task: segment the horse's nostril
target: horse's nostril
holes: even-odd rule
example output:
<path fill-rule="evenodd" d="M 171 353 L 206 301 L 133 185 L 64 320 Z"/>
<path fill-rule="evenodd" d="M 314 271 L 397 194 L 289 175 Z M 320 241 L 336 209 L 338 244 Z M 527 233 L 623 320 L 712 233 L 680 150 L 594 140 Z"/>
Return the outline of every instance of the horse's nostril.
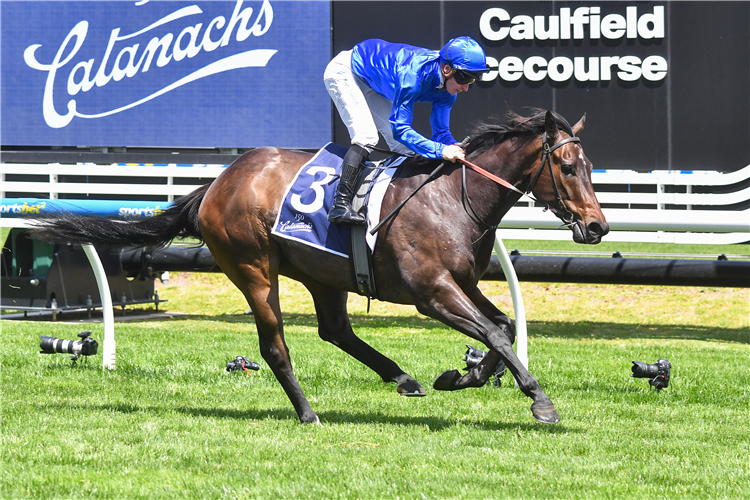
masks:
<path fill-rule="evenodd" d="M 606 235 L 609 231 L 609 227 L 608 224 L 597 221 L 592 221 L 587 226 L 587 230 L 590 234 L 600 236 Z"/>

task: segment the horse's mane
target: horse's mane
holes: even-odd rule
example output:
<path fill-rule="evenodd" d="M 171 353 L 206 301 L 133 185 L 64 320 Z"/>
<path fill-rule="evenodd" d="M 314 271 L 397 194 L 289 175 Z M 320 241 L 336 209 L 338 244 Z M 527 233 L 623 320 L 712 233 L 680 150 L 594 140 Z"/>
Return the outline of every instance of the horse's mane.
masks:
<path fill-rule="evenodd" d="M 532 108 L 533 115 L 525 117 L 510 111 L 506 114 L 506 122 L 501 124 L 497 123 L 479 123 L 470 134 L 470 143 L 466 149 L 467 158 L 471 159 L 507 140 L 515 138 L 519 140 L 518 147 L 523 146 L 533 139 L 543 134 L 545 130 L 545 121 L 546 109 Z M 574 135 L 571 125 L 559 114 L 552 112 L 559 128 L 570 136 Z"/>

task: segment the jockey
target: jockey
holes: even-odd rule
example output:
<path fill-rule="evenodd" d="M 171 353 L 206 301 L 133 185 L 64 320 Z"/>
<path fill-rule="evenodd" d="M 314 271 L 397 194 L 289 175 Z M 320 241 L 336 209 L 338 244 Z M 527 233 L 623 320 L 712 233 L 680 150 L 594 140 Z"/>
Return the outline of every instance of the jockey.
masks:
<path fill-rule="evenodd" d="M 344 158 L 341 176 L 328 220 L 335 223 L 366 224 L 365 219 L 350 208 L 360 165 L 365 161 L 378 141 L 378 131 L 382 134 L 392 152 L 409 155 L 416 153 L 427 158 L 454 161 L 464 159 L 464 151 L 451 134 L 449 127 L 450 111 L 459 92 L 463 92 L 487 70 L 485 53 L 475 40 L 465 36 L 452 39 L 439 52 L 403 44 L 390 43 L 379 39 L 364 40 L 351 50 L 340 52 L 327 66 L 324 75 L 325 86 L 351 136 L 351 146 Z M 432 135 L 430 140 L 411 128 L 415 102 L 432 102 L 431 120 Z"/>

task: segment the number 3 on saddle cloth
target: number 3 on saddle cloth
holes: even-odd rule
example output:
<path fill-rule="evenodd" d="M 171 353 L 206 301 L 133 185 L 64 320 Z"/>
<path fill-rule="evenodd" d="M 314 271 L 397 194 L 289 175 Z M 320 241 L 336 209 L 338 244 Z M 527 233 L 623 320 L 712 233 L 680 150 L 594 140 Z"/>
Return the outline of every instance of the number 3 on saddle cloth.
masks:
<path fill-rule="evenodd" d="M 396 166 L 403 162 L 404 157 L 389 158 L 376 165 L 368 163 L 367 168 L 363 168 L 358 183 L 357 193 L 353 200 L 353 207 L 361 213 L 366 209 L 368 225 L 367 229 L 347 224 L 333 224 L 328 221 L 327 215 L 332 206 L 341 171 L 343 158 L 348 149 L 333 143 L 329 143 L 315 154 L 313 158 L 301 167 L 285 194 L 271 233 L 282 238 L 293 240 L 349 259 L 352 255 L 350 242 L 353 227 L 356 233 L 365 235 L 370 252 L 374 249 L 377 235 L 370 235 L 369 230 L 379 222 L 381 203 L 387 188 L 396 170 Z M 374 296 L 374 284 L 363 287 L 360 282 L 361 270 L 355 270 L 355 282 L 360 293 L 369 297 Z"/>

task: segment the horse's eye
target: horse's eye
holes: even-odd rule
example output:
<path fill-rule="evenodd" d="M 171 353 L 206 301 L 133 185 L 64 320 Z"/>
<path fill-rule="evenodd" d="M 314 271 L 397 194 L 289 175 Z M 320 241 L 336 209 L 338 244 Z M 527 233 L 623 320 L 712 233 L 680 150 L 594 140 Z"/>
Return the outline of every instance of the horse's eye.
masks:
<path fill-rule="evenodd" d="M 566 176 L 572 176 L 576 174 L 576 169 L 575 165 L 567 164 L 563 164 L 561 167 L 561 172 Z"/>

